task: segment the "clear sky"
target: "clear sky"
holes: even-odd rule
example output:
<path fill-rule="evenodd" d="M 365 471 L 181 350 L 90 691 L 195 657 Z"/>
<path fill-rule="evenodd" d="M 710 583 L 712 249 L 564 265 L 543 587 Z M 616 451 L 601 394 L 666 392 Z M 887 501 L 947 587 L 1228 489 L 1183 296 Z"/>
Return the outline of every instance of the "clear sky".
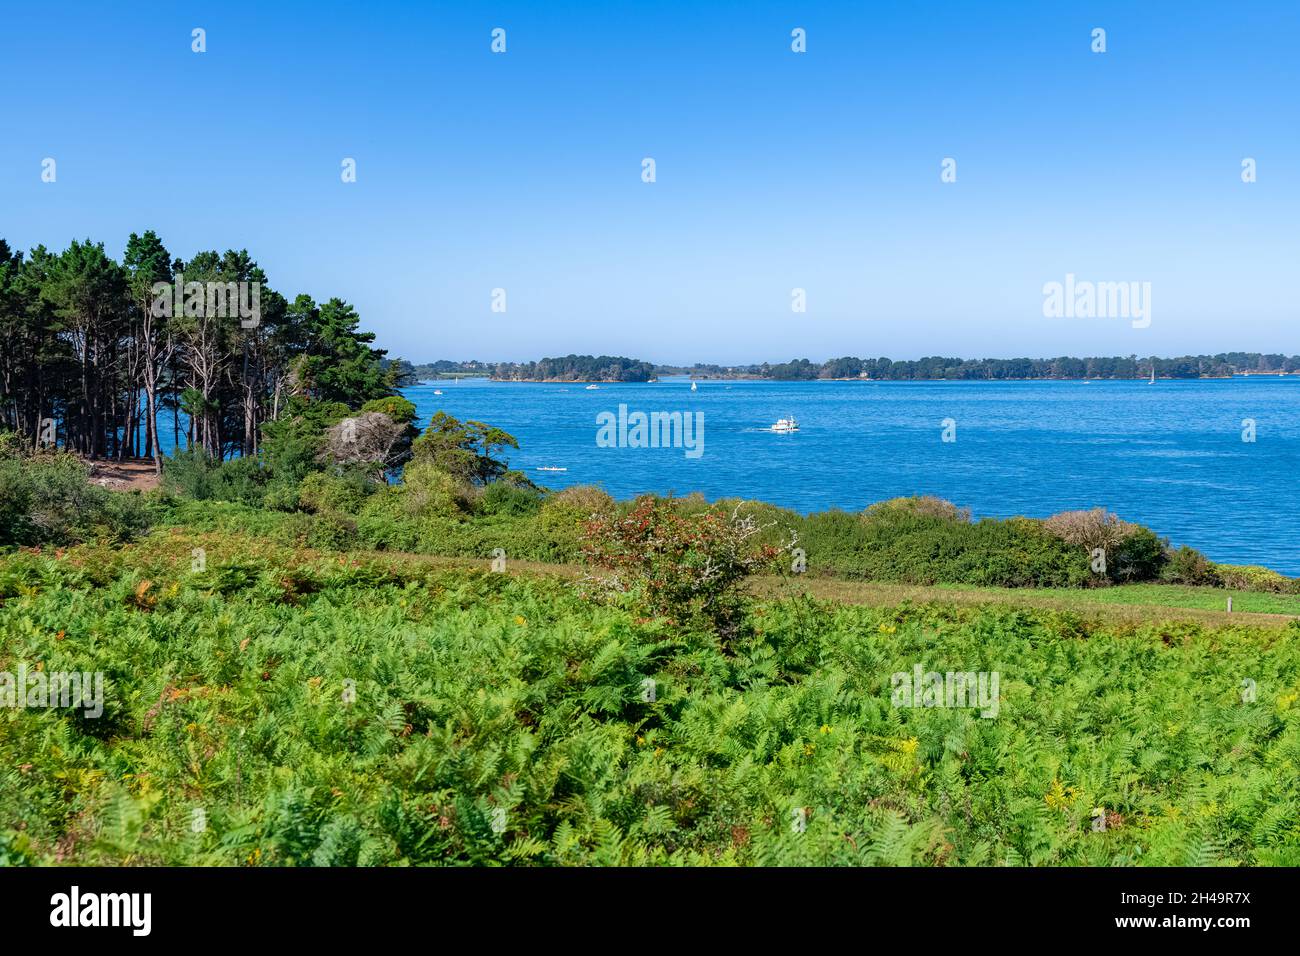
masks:
<path fill-rule="evenodd" d="M 0 57 L 6 89 L 0 132 L 0 235 L 21 250 L 91 236 L 119 256 L 130 232 L 154 228 L 175 255 L 246 246 L 282 293 L 349 299 L 386 349 L 414 361 L 448 358 L 519 360 L 571 352 L 616 353 L 668 363 L 774 361 L 835 356 L 1174 354 L 1231 350 L 1300 351 L 1300 1 L 1216 2 L 676 2 L 225 2 L 6 4 L 0 19 Z M 1151 282 L 1151 321 L 1043 317 L 1043 285 L 1070 273 L 1082 280 Z M 506 29 L 507 53 L 491 53 L 491 30 Z M 957 160 L 957 182 L 939 181 L 943 158 Z M 807 289 L 807 313 L 791 312 L 794 287 Z M 507 312 L 490 312 L 492 289 L 506 289 Z M 193 27 L 206 29 L 207 53 L 191 52 Z M 1256 159 L 1258 182 L 1241 182 L 1244 157 Z M 807 30 L 807 53 L 791 51 L 793 28 Z M 41 182 L 43 158 L 57 160 L 57 182 Z M 340 181 L 343 158 L 356 159 L 357 182 Z M 1106 53 L 1091 52 L 1093 28 L 1106 29 Z M 657 182 L 642 182 L 642 158 L 655 159 Z"/>

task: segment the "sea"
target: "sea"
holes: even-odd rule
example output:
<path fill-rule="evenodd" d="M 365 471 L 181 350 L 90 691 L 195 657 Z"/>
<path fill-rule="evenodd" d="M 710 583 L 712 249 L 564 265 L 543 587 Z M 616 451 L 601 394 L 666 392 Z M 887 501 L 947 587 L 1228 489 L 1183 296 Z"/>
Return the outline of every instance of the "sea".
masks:
<path fill-rule="evenodd" d="M 804 513 L 838 509 L 856 512 L 877 501 L 904 495 L 937 495 L 969 509 L 974 517 L 1048 516 L 1059 511 L 1102 507 L 1221 562 L 1262 565 L 1300 576 L 1300 377 L 1251 376 L 1213 380 L 948 382 L 700 380 L 694 392 L 687 378 L 620 384 L 494 382 L 480 378 L 422 384 L 402 390 L 418 409 L 421 427 L 438 411 L 499 426 L 519 441 L 508 462 L 546 488 L 594 484 L 621 498 L 651 492 L 759 499 Z M 630 447 L 617 433 L 621 406 L 624 421 L 637 413 L 681 413 L 702 426 L 697 447 Z M 774 422 L 792 416 L 799 424 L 793 433 L 772 432 Z"/>

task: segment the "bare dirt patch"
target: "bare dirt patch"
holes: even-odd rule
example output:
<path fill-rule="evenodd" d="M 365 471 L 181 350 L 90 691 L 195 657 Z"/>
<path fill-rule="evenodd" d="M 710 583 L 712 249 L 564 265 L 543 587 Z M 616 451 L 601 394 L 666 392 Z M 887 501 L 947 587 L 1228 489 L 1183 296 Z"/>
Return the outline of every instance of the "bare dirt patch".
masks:
<path fill-rule="evenodd" d="M 147 459 L 128 459 L 123 461 L 107 460 L 91 460 L 87 462 L 91 470 L 89 479 L 91 483 L 113 490 L 127 491 L 132 490 L 143 491 L 158 487 L 159 482 L 153 462 Z"/>

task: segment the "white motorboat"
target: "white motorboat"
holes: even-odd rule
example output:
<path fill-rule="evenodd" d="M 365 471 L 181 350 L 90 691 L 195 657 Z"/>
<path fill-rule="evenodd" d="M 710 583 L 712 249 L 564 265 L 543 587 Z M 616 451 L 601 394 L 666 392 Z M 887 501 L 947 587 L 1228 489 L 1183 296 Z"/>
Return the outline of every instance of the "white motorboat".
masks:
<path fill-rule="evenodd" d="M 779 419 L 775 424 L 770 427 L 770 431 L 778 433 L 789 433 L 799 431 L 799 426 L 795 418 L 792 415 L 788 417 Z"/>
<path fill-rule="evenodd" d="M 545 466 L 538 466 L 537 470 L 545 472 L 567 472 L 567 467 Z"/>
<path fill-rule="evenodd" d="M 436 389 L 435 389 L 433 393 L 435 395 L 443 395 L 443 394 L 442 390 Z"/>
<path fill-rule="evenodd" d="M 599 385 L 593 383 L 586 386 L 586 390 L 595 390 L 599 389 Z"/>

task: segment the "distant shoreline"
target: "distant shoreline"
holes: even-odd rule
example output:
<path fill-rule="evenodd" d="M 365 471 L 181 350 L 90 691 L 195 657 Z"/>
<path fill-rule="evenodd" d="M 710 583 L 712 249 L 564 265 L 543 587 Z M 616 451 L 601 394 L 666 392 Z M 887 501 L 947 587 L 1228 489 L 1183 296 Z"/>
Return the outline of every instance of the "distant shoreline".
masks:
<path fill-rule="evenodd" d="M 800 379 L 781 379 L 752 375 L 718 376 L 699 375 L 694 377 L 675 372 L 669 379 L 702 382 L 777 382 L 814 384 L 820 382 L 859 382 L 872 384 L 918 382 L 936 383 L 943 382 L 982 383 L 1017 382 L 1142 382 L 1150 380 L 1143 377 L 1111 377 L 1091 378 L 1069 377 L 943 378 L 911 378 L 907 379 L 847 377 Z M 489 375 L 475 375 L 459 374 L 444 379 L 419 381 L 418 386 L 433 386 L 460 379 L 480 379 L 496 383 L 596 385 L 644 385 L 665 383 L 663 379 L 650 380 L 500 378 Z M 1248 378 L 1285 378 L 1300 377 L 1300 372 L 1247 372 L 1228 375 L 1204 375 L 1193 377 L 1156 375 L 1156 381 L 1225 381 Z"/>
<path fill-rule="evenodd" d="M 409 381 L 481 376 L 492 380 L 542 383 L 605 384 L 652 381 L 669 377 L 687 377 L 700 381 L 1070 381 L 1148 380 L 1223 379 L 1236 377 L 1300 375 L 1300 356 L 1277 353 L 1224 352 L 1170 357 L 1108 356 L 1036 358 L 968 358 L 936 356 L 900 360 L 843 356 L 814 363 L 805 357 L 776 363 L 674 365 L 618 356 L 567 355 L 526 362 L 440 361 L 415 364 L 395 359 L 402 380 Z"/>

